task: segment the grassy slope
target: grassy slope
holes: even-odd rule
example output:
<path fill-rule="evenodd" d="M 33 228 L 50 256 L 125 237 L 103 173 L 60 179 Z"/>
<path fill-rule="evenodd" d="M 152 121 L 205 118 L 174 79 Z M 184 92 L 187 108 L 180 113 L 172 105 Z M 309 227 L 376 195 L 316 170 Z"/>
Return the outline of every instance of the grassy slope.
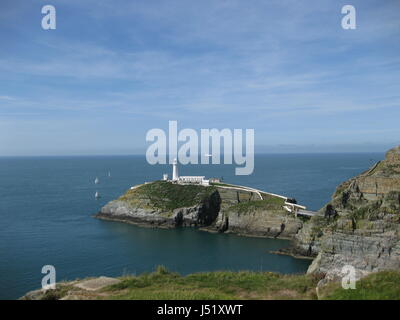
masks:
<path fill-rule="evenodd" d="M 185 276 L 170 272 L 160 265 L 155 272 L 142 274 L 138 276 L 127 276 L 121 277 L 121 282 L 98 291 L 87 291 L 75 288 L 71 283 L 59 283 L 56 290 L 49 290 L 41 299 L 48 300 L 57 300 L 72 294 L 78 299 L 113 299 L 136 300 L 192 300 L 196 299 L 207 300 L 223 300 L 248 299 L 252 300 L 265 299 L 294 299 L 298 300 L 313 299 L 318 299 L 315 288 L 321 277 L 320 275 L 308 275 L 304 274 L 294 275 L 285 275 L 268 272 L 253 272 L 247 271 L 235 272 L 225 271 L 201 273 L 196 273 Z M 367 276 L 357 282 L 355 290 L 343 290 L 340 283 L 330 283 L 319 290 L 319 299 L 338 300 L 400 300 L 400 271 L 384 271 Z"/>
<path fill-rule="evenodd" d="M 333 283 L 324 288 L 321 293 L 324 299 L 337 300 L 400 300 L 400 271 L 383 271 L 381 272 L 372 274 L 360 280 L 356 284 L 356 289 L 354 290 L 349 289 L 347 290 L 342 289 L 339 283 Z"/>
<path fill-rule="evenodd" d="M 131 205 L 148 206 L 166 211 L 171 211 L 177 208 L 193 206 L 200 203 L 212 194 L 216 189 L 213 187 L 206 187 L 198 185 L 181 185 L 163 181 L 156 181 L 151 183 L 145 184 L 133 190 L 129 190 L 122 196 L 118 199 L 127 202 Z M 144 200 L 146 204 L 143 203 Z"/>
<path fill-rule="evenodd" d="M 118 199 L 128 203 L 132 206 L 149 207 L 159 209 L 163 211 L 172 211 L 177 208 L 193 206 L 200 203 L 216 191 L 219 184 L 214 184 L 208 187 L 197 185 L 183 185 L 175 184 L 163 181 L 157 181 L 139 186 L 133 190 L 129 190 Z M 264 200 L 243 201 L 230 207 L 229 209 L 239 213 L 253 212 L 259 210 L 281 210 L 284 203 L 283 199 L 269 195 L 263 194 Z"/>
<path fill-rule="evenodd" d="M 267 272 L 252 272 L 248 271 L 236 272 L 224 271 L 192 274 L 184 277 L 178 274 L 169 272 L 163 267 L 158 267 L 156 272 L 148 274 L 143 274 L 136 277 L 130 276 L 122 278 L 122 282 L 116 285 L 111 286 L 107 291 L 113 299 L 316 299 L 315 287 L 319 279 L 315 276 L 309 275 L 283 275 Z"/>
<path fill-rule="evenodd" d="M 252 272 L 248 271 L 236 272 L 224 271 L 192 274 L 184 277 L 178 274 L 169 272 L 162 266 L 157 268 L 156 272 L 135 277 L 131 276 L 122 278 L 122 282 L 107 289 L 112 299 L 243 299 L 317 299 L 315 288 L 320 279 L 319 275 L 284 275 L 267 272 Z M 335 300 L 400 300 L 400 271 L 383 271 L 368 276 L 357 282 L 355 290 L 342 290 L 340 283 L 332 283 L 322 289 L 321 298 Z"/>
<path fill-rule="evenodd" d="M 245 213 L 252 212 L 260 210 L 272 210 L 283 211 L 284 199 L 281 198 L 268 195 L 263 195 L 264 200 L 258 200 L 243 202 L 238 203 L 232 206 L 227 210 L 232 211 L 234 211 L 240 213 Z"/>

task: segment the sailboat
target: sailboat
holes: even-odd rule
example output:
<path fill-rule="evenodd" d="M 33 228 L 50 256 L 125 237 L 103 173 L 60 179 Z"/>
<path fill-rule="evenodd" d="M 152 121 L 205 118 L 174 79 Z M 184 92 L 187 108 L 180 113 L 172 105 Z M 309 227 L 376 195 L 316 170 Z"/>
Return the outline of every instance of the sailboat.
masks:
<path fill-rule="evenodd" d="M 97 176 L 94 182 L 96 184 L 100 183 L 99 182 L 99 178 L 98 180 Z"/>
<path fill-rule="evenodd" d="M 108 175 L 108 177 L 111 177 L 111 174 L 109 170 Z"/>
<path fill-rule="evenodd" d="M 96 191 L 95 196 L 96 200 L 98 198 L 100 198 L 99 192 L 97 191 Z"/>

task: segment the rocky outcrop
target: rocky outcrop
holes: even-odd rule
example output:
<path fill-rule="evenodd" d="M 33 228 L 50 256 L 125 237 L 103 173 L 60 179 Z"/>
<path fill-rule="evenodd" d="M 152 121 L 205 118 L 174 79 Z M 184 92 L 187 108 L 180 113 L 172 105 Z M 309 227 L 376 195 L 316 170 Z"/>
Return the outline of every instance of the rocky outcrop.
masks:
<path fill-rule="evenodd" d="M 319 217 L 314 216 L 306 223 L 304 223 L 302 227 L 299 231 L 294 237 L 294 245 L 289 249 L 288 253 L 295 256 L 312 257 L 316 257 L 320 251 L 320 239 L 323 234 L 320 225 L 326 223 Z"/>
<path fill-rule="evenodd" d="M 102 208 L 96 217 L 102 219 L 126 222 L 143 226 L 164 227 L 169 228 L 183 226 L 206 226 L 211 224 L 216 218 L 218 214 L 220 205 L 220 200 L 219 195 L 216 189 L 212 187 L 192 186 L 175 185 L 167 182 L 156 181 L 148 184 L 136 187 L 130 190 L 118 199 L 110 202 Z"/>
<path fill-rule="evenodd" d="M 135 187 L 118 199 L 110 202 L 102 208 L 96 217 L 104 219 L 127 222 L 143 226 L 162 227 L 199 227 L 206 231 L 217 232 L 230 232 L 245 235 L 267 237 L 292 238 L 302 226 L 302 221 L 282 209 L 284 199 L 263 193 L 261 200 L 259 194 L 249 190 L 216 185 L 208 187 L 193 185 L 181 185 L 168 182 L 157 181 Z"/>
<path fill-rule="evenodd" d="M 272 237 L 286 238 L 291 239 L 298 231 L 302 226 L 302 221 L 286 211 L 282 209 L 284 203 L 283 199 L 266 194 L 262 194 L 263 200 L 261 201 L 259 196 L 255 193 L 247 191 L 239 191 L 235 189 L 224 189 L 218 188 L 221 198 L 221 209 L 215 222 L 207 229 L 222 232 L 230 232 L 249 236 Z"/>
<path fill-rule="evenodd" d="M 220 217 L 222 222 L 223 220 L 225 224 L 223 228 L 227 228 L 226 231 L 243 235 L 290 239 L 302 228 L 302 222 L 298 219 L 282 211 L 255 211 L 245 214 L 235 211 L 230 212 L 221 212 Z"/>
<path fill-rule="evenodd" d="M 342 276 L 342 268 L 346 265 L 352 265 L 356 270 L 356 276 L 361 277 L 372 272 L 400 268 L 400 146 L 387 152 L 385 160 L 379 162 L 367 171 L 345 182 L 338 186 L 330 202 L 319 211 L 324 214 L 325 218 L 316 217 L 310 220 L 298 234 L 295 239 L 295 248 L 300 251 L 318 255 L 308 270 L 309 273 L 326 273 L 326 279 L 334 279 Z"/>

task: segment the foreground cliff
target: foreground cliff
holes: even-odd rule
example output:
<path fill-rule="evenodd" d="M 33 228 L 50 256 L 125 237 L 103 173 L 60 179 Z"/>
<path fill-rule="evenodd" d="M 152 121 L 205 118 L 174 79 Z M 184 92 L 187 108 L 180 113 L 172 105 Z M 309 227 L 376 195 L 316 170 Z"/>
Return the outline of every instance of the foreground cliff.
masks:
<path fill-rule="evenodd" d="M 285 199 L 264 193 L 258 193 L 242 187 L 218 184 L 210 186 L 176 184 L 165 181 L 156 181 L 134 187 L 118 199 L 110 202 L 95 216 L 98 218 L 126 222 L 144 226 L 171 228 L 176 227 L 199 227 L 210 232 L 231 232 L 246 235 L 269 237 L 292 238 L 302 226 L 302 221 L 290 214 L 282 208 Z"/>
<path fill-rule="evenodd" d="M 345 182 L 338 186 L 330 202 L 319 211 L 326 217 L 313 217 L 296 236 L 295 246 L 297 250 L 305 254 L 313 255 L 318 254 L 309 269 L 308 273 L 326 273 L 326 279 L 334 279 L 342 276 L 341 272 L 343 265 L 350 265 L 356 268 L 357 277 L 361 277 L 373 272 L 384 270 L 400 269 L 400 146 L 387 152 L 385 160 L 379 162 L 367 171 Z"/>
<path fill-rule="evenodd" d="M 21 300 L 106 300 L 110 299 L 135 300 L 194 300 L 199 299 L 230 300 L 243 299 L 260 300 L 314 300 L 318 299 L 351 300 L 383 299 L 381 300 L 400 299 L 400 286 L 393 286 L 393 283 L 400 283 L 400 271 L 384 271 L 370 275 L 357 282 L 355 290 L 344 290 L 339 283 L 331 283 L 318 290 L 314 290 L 321 278 L 319 274 L 285 275 L 268 272 L 253 272 L 247 271 L 235 272 L 225 271 L 189 274 L 184 276 L 168 271 L 165 267 L 159 266 L 154 273 L 147 273 L 135 276 L 130 275 L 119 278 L 99 277 L 58 283 L 55 290 L 37 290 L 29 292 L 23 296 Z"/>

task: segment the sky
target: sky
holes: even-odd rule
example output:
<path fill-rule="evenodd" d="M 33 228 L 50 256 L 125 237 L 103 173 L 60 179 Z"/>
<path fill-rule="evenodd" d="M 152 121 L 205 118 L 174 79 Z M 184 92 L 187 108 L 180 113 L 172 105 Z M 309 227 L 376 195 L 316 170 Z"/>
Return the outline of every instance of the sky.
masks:
<path fill-rule="evenodd" d="M 168 120 L 177 120 L 179 128 L 255 129 L 255 152 L 380 152 L 400 143 L 400 0 L 349 0 L 343 1 L 321 0 L 201 0 L 108 1 L 104 0 L 48 0 L 44 1 L 0 0 L 0 156 L 23 155 L 134 154 L 143 154 L 149 145 L 145 140 L 146 134 L 152 128 L 168 129 Z M 357 27 L 354 31 L 341 28 L 342 6 L 352 4 L 356 10 Z M 49 4 L 56 7 L 56 30 L 42 30 L 42 7 Z"/>

